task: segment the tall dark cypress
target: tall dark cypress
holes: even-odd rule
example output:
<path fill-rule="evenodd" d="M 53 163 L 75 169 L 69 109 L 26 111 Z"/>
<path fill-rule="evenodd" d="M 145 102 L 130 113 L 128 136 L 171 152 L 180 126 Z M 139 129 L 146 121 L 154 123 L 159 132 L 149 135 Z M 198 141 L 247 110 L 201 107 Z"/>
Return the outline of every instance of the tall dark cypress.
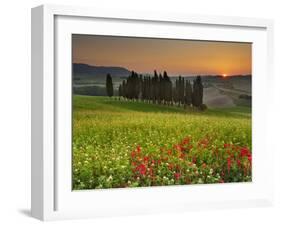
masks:
<path fill-rule="evenodd" d="M 123 97 L 128 98 L 127 92 L 128 94 L 127 88 L 127 84 L 126 80 L 123 80 L 122 85 L 122 91 Z"/>
<path fill-rule="evenodd" d="M 185 91 L 184 93 L 185 89 L 185 81 L 183 77 L 181 77 L 180 86 L 180 101 L 182 105 L 184 105 L 185 99 L 184 95 Z"/>
<path fill-rule="evenodd" d="M 192 102 L 192 88 L 189 80 L 187 78 L 185 88 L 185 104 L 186 106 L 190 106 Z"/>
<path fill-rule="evenodd" d="M 146 88 L 147 96 L 147 100 L 149 104 L 151 101 L 152 94 L 151 93 L 151 78 L 149 75 L 147 78 L 147 90 Z"/>
<path fill-rule="evenodd" d="M 123 91 L 122 82 L 119 86 L 118 91 L 119 101 L 120 99 L 124 94 L 123 95 Z"/>
<path fill-rule="evenodd" d="M 177 103 L 180 107 L 180 80 L 178 79 L 176 79 L 175 95 L 175 103 Z"/>
<path fill-rule="evenodd" d="M 158 82 L 159 86 L 158 99 L 158 103 L 162 103 L 164 99 L 164 80 L 161 73 L 159 75 L 159 80 Z"/>
<path fill-rule="evenodd" d="M 193 83 L 193 87 L 192 100 L 192 105 L 196 107 L 198 107 L 202 105 L 203 101 L 203 86 L 202 81 L 200 76 L 197 76 Z"/>
<path fill-rule="evenodd" d="M 106 87 L 107 95 L 110 97 L 114 96 L 113 95 L 113 87 L 112 78 L 110 74 L 108 73 L 106 77 Z"/>
<path fill-rule="evenodd" d="M 145 100 L 145 102 L 148 98 L 147 92 L 148 86 L 147 80 L 148 81 L 146 76 L 145 75 L 143 82 L 142 91 L 143 89 L 142 93 L 143 91 L 143 100 Z"/>
<path fill-rule="evenodd" d="M 152 81 L 152 87 L 151 87 L 152 89 L 153 103 L 155 103 L 157 99 L 158 95 L 158 75 L 156 69 L 154 72 L 154 78 L 153 76 L 151 83 Z"/>
<path fill-rule="evenodd" d="M 164 104 L 166 104 L 166 103 L 170 104 L 172 92 L 171 89 L 172 87 L 170 86 L 171 84 L 170 78 L 168 76 L 166 71 L 164 71 L 163 74 L 163 94 Z"/>
<path fill-rule="evenodd" d="M 202 80 L 200 76 L 198 76 L 198 80 L 199 92 L 199 106 L 203 104 L 203 87 Z"/>

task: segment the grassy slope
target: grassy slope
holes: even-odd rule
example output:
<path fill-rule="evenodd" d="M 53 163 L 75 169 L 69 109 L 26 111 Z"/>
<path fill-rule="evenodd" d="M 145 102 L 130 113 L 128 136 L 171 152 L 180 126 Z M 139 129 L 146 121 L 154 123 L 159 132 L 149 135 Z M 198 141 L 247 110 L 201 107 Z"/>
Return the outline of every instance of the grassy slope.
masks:
<path fill-rule="evenodd" d="M 251 112 L 249 108 L 238 107 L 229 109 L 209 110 L 205 112 L 198 112 L 191 110 L 184 110 L 183 108 L 163 106 L 137 102 L 120 101 L 104 97 L 74 96 L 74 124 L 73 128 L 74 168 L 74 187 L 76 189 L 87 188 L 91 188 L 87 181 L 92 181 L 88 178 L 98 178 L 97 182 L 90 182 L 93 184 L 101 184 L 103 179 L 111 175 L 121 175 L 118 179 L 126 181 L 125 169 L 130 168 L 129 156 L 131 151 L 139 145 L 148 152 L 157 152 L 160 147 L 168 147 L 178 142 L 185 137 L 190 136 L 197 141 L 206 137 L 211 140 L 214 145 L 220 146 L 226 143 L 231 143 L 251 148 Z M 99 172 L 99 175 L 95 175 L 94 171 Z M 94 161 L 94 165 L 90 163 Z"/>
<path fill-rule="evenodd" d="M 188 114 L 202 116 L 206 115 L 211 116 L 215 115 L 219 116 L 232 117 L 237 117 L 242 116 L 242 118 L 251 118 L 251 108 L 245 107 L 226 108 L 210 109 L 205 112 L 198 112 L 191 109 L 186 110 L 182 108 L 175 106 L 166 106 L 154 104 L 145 103 L 141 102 L 121 101 L 117 101 L 116 99 L 112 98 L 96 96 L 97 97 L 87 96 L 83 96 L 75 95 L 73 101 L 74 106 L 74 110 L 89 110 L 100 111 L 123 112 L 135 112 L 133 111 L 142 112 L 167 113 L 175 113 Z"/>

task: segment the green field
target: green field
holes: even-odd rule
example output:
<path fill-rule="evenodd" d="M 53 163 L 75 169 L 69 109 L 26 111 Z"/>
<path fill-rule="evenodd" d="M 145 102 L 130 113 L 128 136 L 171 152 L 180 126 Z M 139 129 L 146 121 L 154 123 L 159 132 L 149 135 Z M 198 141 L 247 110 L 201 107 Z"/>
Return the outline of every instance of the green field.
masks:
<path fill-rule="evenodd" d="M 215 183 L 251 181 L 251 109 L 246 107 L 238 107 L 226 109 L 209 109 L 203 112 L 192 109 L 137 102 L 128 101 L 105 97 L 81 96 L 74 95 L 73 103 L 73 189 L 111 188 L 152 186 L 182 184 Z"/>

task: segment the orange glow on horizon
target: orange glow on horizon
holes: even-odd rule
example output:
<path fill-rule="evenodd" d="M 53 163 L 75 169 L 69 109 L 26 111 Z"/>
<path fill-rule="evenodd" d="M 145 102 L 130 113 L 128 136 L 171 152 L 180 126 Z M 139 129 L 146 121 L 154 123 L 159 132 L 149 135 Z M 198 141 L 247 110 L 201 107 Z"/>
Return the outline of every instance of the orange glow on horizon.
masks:
<path fill-rule="evenodd" d="M 252 74 L 252 66 L 252 45 L 248 43 L 220 42 L 210 41 L 180 40 L 172 39 L 143 38 L 108 36 L 86 35 L 72 35 L 72 47 L 73 63 L 82 63 L 99 66 L 115 66 L 124 67 L 129 70 L 133 70 L 139 73 L 151 73 L 155 70 L 162 73 L 165 69 L 168 74 L 173 76 L 184 75 L 220 75 L 224 71 L 223 78 L 230 75 L 247 74 Z"/>

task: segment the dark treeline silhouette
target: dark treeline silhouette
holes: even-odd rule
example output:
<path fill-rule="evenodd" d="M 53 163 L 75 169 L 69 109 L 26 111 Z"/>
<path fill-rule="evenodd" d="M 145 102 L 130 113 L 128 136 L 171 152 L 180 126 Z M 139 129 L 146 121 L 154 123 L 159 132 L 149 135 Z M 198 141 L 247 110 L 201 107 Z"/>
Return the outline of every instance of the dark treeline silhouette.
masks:
<path fill-rule="evenodd" d="M 197 76 L 194 80 L 192 84 L 189 80 L 181 76 L 176 79 L 175 86 L 171 81 L 166 71 L 163 72 L 163 75 L 155 70 L 153 76 L 144 76 L 133 71 L 131 72 L 130 76 L 121 83 L 118 90 L 119 98 L 124 98 L 130 100 L 140 100 L 145 102 L 157 104 L 172 105 L 185 106 L 183 107 L 192 106 L 197 107 L 203 110 L 207 107 L 203 103 L 203 86 L 202 81 L 200 76 Z"/>

